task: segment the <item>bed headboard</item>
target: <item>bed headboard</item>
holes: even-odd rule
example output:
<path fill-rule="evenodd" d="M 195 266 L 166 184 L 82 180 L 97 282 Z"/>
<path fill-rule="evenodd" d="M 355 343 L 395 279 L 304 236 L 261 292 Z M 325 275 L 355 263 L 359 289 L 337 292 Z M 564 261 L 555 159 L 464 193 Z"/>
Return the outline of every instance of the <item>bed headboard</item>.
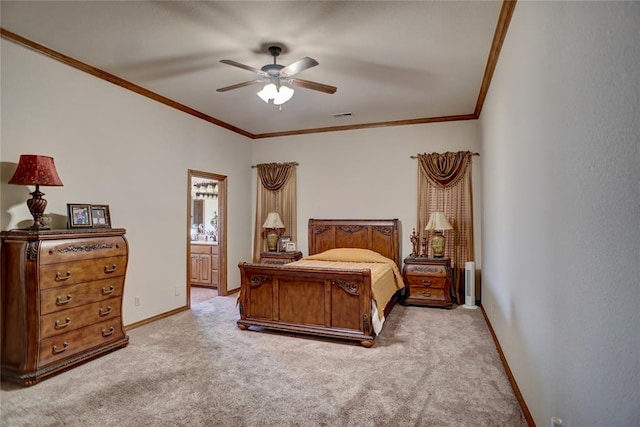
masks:
<path fill-rule="evenodd" d="M 399 235 L 399 219 L 370 220 L 366 219 L 309 219 L 308 230 L 309 256 L 332 248 L 360 248 L 373 250 L 394 261 L 401 269 Z"/>

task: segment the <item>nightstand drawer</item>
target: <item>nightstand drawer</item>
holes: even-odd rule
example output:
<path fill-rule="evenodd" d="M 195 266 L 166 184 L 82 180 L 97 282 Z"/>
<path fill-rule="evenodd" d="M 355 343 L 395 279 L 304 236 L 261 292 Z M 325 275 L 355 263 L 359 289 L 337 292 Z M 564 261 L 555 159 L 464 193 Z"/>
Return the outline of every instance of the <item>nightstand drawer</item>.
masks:
<path fill-rule="evenodd" d="M 442 302 L 446 301 L 444 289 L 433 289 L 421 288 L 409 287 L 409 298 L 414 299 L 427 299 L 431 301 L 442 301 Z"/>
<path fill-rule="evenodd" d="M 435 288 L 444 289 L 446 285 L 447 279 L 446 277 L 442 277 L 412 274 L 406 277 L 408 286 L 412 288 Z"/>

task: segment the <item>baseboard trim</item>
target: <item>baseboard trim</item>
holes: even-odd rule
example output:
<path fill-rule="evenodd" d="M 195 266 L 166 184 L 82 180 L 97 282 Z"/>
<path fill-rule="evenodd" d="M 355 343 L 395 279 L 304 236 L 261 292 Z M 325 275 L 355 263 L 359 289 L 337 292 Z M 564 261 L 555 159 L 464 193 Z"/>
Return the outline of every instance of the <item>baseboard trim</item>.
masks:
<path fill-rule="evenodd" d="M 136 322 L 124 326 L 125 331 L 127 332 L 131 330 L 139 327 L 156 321 L 165 318 L 172 316 L 181 312 L 189 310 L 190 307 L 184 306 L 173 310 Z"/>
<path fill-rule="evenodd" d="M 506 373 L 515 395 L 518 401 L 526 421 L 529 427 L 537 427 L 520 391 L 515 379 L 506 360 L 499 342 L 485 311 L 483 306 L 480 306 L 483 315 L 501 360 Z"/>

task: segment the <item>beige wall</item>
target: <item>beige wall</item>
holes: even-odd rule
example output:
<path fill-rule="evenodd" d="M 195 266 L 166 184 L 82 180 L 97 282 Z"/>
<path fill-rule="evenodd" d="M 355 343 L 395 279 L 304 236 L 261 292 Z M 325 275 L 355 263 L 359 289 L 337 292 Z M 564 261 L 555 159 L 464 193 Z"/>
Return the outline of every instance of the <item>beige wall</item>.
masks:
<path fill-rule="evenodd" d="M 640 31 L 640 2 L 518 2 L 481 118 L 483 183 L 483 303 L 512 371 L 538 427 L 548 425 L 552 416 L 561 417 L 565 426 L 632 426 L 640 421 L 640 291 Z"/>
<path fill-rule="evenodd" d="M 387 127 L 343 132 L 327 133 L 253 141 L 253 163 L 295 161 L 299 163 L 297 170 L 298 186 L 298 247 L 306 256 L 308 248 L 307 226 L 309 218 L 400 218 L 402 229 L 402 257 L 408 256 L 412 249 L 409 236 L 416 225 L 417 211 L 417 160 L 409 158 L 419 153 L 467 150 L 478 151 L 478 121 L 462 121 L 398 127 Z M 478 184 L 474 188 L 476 222 L 480 224 L 480 189 Z M 478 157 L 474 157 L 472 169 L 474 181 L 480 183 L 480 166 Z M 480 227 L 476 227 L 477 259 L 480 260 Z M 252 181 L 255 190 L 256 174 L 254 169 Z"/>
<path fill-rule="evenodd" d="M 251 142 L 245 138 L 81 72 L 10 42 L 2 39 L 1 87 L 2 127 L 0 159 L 2 163 L 1 228 L 5 230 L 30 224 L 26 201 L 32 188 L 6 184 L 14 170 L 20 154 L 43 154 L 53 156 L 64 187 L 42 187 L 48 201 L 47 212 L 55 215 L 56 226 L 65 228 L 66 203 L 109 204 L 113 226 L 126 228 L 130 249 L 130 256 L 123 307 L 124 323 L 128 324 L 186 305 L 187 169 L 194 169 L 228 176 L 228 275 L 229 289 L 239 285 L 238 259 L 250 259 L 251 189 L 250 176 Z M 140 306 L 134 308 L 134 297 L 140 297 Z M 175 297 L 175 287 L 180 295 Z"/>

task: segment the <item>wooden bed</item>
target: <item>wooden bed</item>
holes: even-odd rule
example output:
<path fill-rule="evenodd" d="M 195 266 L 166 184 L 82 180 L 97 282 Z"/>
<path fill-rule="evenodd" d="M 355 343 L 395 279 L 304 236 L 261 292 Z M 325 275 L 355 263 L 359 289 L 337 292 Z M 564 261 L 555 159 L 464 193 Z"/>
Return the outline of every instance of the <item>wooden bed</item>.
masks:
<path fill-rule="evenodd" d="M 239 298 L 240 318 L 237 322 L 239 328 L 246 329 L 252 326 L 262 328 L 358 341 L 365 347 L 371 347 L 376 340 L 372 324 L 372 304 L 371 273 L 369 269 L 324 269 L 297 267 L 285 265 L 255 264 L 242 262 L 238 264 L 241 274 L 241 289 Z M 334 248 L 359 248 L 372 250 L 392 260 L 401 269 L 399 237 L 399 223 L 398 219 L 382 220 L 356 220 L 310 219 L 308 226 L 309 256 Z M 397 294 L 386 304 L 385 317 L 397 301 Z"/>

